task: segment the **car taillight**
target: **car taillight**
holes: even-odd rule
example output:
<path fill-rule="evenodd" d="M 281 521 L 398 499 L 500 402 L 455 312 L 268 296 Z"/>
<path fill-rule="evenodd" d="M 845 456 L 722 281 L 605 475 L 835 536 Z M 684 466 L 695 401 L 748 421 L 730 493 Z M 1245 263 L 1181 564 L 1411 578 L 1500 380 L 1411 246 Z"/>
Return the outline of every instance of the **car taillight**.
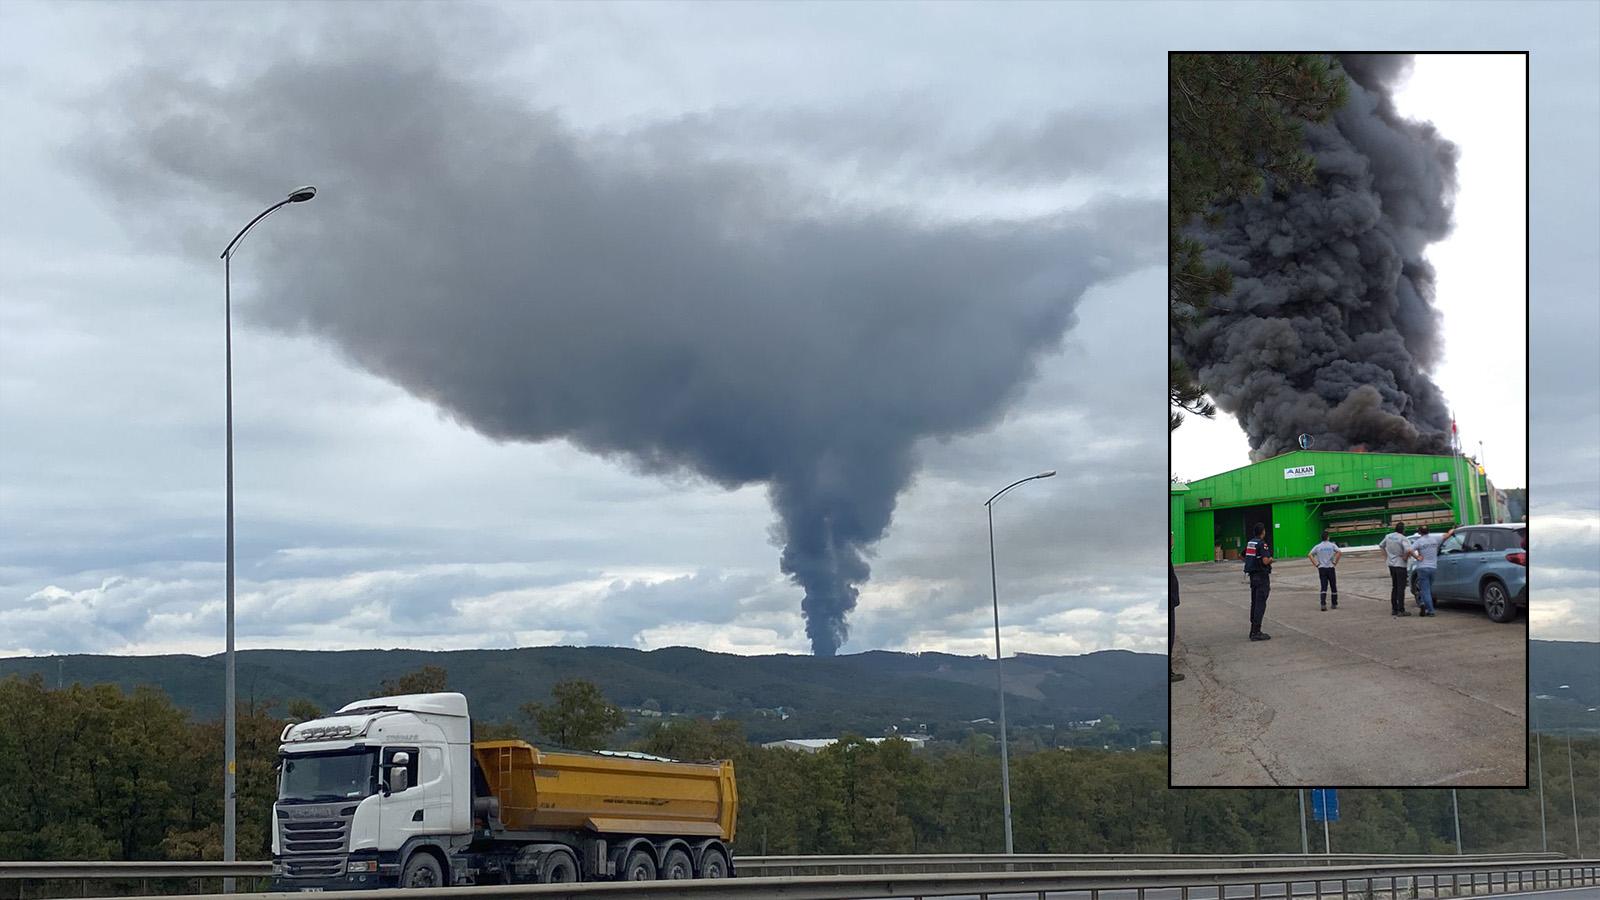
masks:
<path fill-rule="evenodd" d="M 1527 555 L 1526 551 L 1514 551 L 1506 554 L 1506 559 L 1511 562 L 1526 567 L 1527 565 Z"/>

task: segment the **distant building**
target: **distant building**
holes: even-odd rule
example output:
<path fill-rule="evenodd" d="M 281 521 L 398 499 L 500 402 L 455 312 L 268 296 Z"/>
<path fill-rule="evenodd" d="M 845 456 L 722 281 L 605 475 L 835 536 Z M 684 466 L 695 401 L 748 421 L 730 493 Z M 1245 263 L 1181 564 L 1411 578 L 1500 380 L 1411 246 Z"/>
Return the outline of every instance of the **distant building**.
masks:
<path fill-rule="evenodd" d="M 807 753 L 815 753 L 838 742 L 836 738 L 824 739 L 790 739 L 768 742 L 761 745 L 767 749 L 784 749 Z M 929 737 L 920 735 L 904 735 L 897 738 L 911 745 L 913 750 L 922 749 Z M 889 738 L 874 737 L 865 739 L 869 743 L 880 744 Z"/>

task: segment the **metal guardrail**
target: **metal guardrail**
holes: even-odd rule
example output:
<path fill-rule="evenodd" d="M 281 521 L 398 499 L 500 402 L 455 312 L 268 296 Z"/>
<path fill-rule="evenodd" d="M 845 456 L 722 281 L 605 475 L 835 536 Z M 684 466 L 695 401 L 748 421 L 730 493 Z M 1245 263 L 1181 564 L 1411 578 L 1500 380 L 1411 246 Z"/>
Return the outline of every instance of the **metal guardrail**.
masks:
<path fill-rule="evenodd" d="M 1115 866 L 1150 868 L 1216 867 L 1247 868 L 1344 864 L 1350 865 L 1413 862 L 1492 862 L 1561 859 L 1562 854 L 1550 853 L 1483 854 L 1452 856 L 1405 854 L 979 854 L 800 856 L 742 857 L 736 860 L 736 870 L 742 877 L 953 873 L 958 872 L 995 872 L 1056 871 Z"/>
<path fill-rule="evenodd" d="M 443 889 L 445 897 L 575 897 L 593 895 L 625 898 L 711 896 L 756 900 L 776 897 L 833 900 L 861 898 L 1015 895 L 1083 894 L 1097 900 L 1101 891 L 1132 891 L 1142 900 L 1148 890 L 1178 890 L 1177 900 L 1194 900 L 1193 891 L 1216 900 L 1242 900 L 1228 887 L 1251 887 L 1251 900 L 1267 897 L 1360 900 L 1419 900 L 1462 896 L 1463 879 L 1470 895 L 1600 883 L 1600 860 L 1567 860 L 1553 854 L 1518 854 L 1487 859 L 1431 857 L 1428 862 L 1375 862 L 1362 865 L 1307 865 L 1307 856 L 1219 857 L 1236 862 L 1284 861 L 1270 868 L 1240 866 L 1188 869 L 996 871 L 999 867 L 1025 865 L 1027 860 L 1088 863 L 1091 856 L 1006 856 L 997 854 L 969 856 L 801 857 L 754 857 L 741 861 L 746 872 L 755 864 L 797 865 L 808 858 L 822 866 L 864 866 L 872 859 L 883 865 L 989 865 L 990 871 L 948 871 L 913 874 L 793 874 L 707 881 L 488 886 L 426 890 L 330 892 L 333 896 L 379 900 L 386 897 L 424 899 Z M 23 880 L 81 881 L 81 896 L 90 896 L 89 885 L 104 886 L 107 879 L 220 878 L 265 878 L 269 865 L 261 862 L 232 863 L 0 862 L 0 880 L 15 881 L 21 897 Z M 1141 857 L 1092 857 L 1099 865 L 1132 863 Z M 1183 859 L 1165 855 L 1142 857 L 1147 861 Z M 240 893 L 239 898 L 285 896 Z M 1208 857 L 1188 857 L 1190 865 Z"/>
<path fill-rule="evenodd" d="M 1162 867 L 1199 866 L 1252 868 L 1267 866 L 1310 865 L 1325 861 L 1352 864 L 1454 862 L 1490 862 L 1556 860 L 1565 858 L 1559 853 L 1521 853 L 1448 856 L 1408 854 L 1006 854 L 924 854 L 753 856 L 735 858 L 735 868 L 743 876 L 805 876 L 863 874 L 915 874 L 1011 871 L 1047 871 L 1116 864 Z M 0 861 L 0 881 L 27 880 L 58 880 L 240 878 L 269 877 L 269 861 L 218 862 L 214 861 Z"/>
<path fill-rule="evenodd" d="M 1068 893 L 1099 900 L 1102 892 L 1131 893 L 1142 900 L 1152 891 L 1176 892 L 1176 900 L 1238 900 L 1280 897 L 1284 900 L 1427 900 L 1600 884 L 1600 859 L 1581 860 L 1518 860 L 1472 863 L 1407 863 L 1366 866 L 1277 867 L 1269 870 L 1232 868 L 1153 871 L 1007 872 L 861 876 L 771 877 L 708 880 L 598 883 L 583 885 L 518 885 L 326 893 L 327 900 L 437 900 L 481 898 L 570 898 L 574 900 L 654 900 L 701 897 L 729 900 L 883 900 L 887 898 L 973 897 L 980 899 L 1030 896 L 1045 900 L 1051 895 Z M 238 900 L 265 900 L 289 896 L 282 894 L 240 894 Z M 1250 888 L 1249 893 L 1236 893 L 1228 888 Z"/>

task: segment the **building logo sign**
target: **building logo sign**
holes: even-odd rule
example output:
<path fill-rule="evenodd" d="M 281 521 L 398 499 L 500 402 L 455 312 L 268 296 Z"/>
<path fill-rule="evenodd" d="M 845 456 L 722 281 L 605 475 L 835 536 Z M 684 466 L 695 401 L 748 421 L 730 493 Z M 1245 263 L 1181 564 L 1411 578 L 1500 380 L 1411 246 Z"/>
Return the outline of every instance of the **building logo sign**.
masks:
<path fill-rule="evenodd" d="M 1284 477 L 1287 479 L 1315 476 L 1315 465 L 1300 466 L 1287 468 L 1284 469 Z"/>

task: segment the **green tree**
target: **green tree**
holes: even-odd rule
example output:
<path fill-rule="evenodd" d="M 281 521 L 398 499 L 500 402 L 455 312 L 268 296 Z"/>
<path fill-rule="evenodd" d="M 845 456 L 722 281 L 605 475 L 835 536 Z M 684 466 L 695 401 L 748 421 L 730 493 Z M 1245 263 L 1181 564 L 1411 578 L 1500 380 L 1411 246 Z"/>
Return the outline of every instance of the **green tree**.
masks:
<path fill-rule="evenodd" d="M 626 726 L 627 720 L 622 710 L 607 699 L 595 684 L 581 679 L 570 679 L 557 682 L 552 689 L 552 703 L 531 702 L 522 706 L 522 713 L 534 722 L 540 734 L 560 747 L 583 750 L 600 749 L 615 732 Z"/>
<path fill-rule="evenodd" d="M 745 755 L 748 745 L 740 722 L 732 719 L 711 720 L 703 718 L 658 723 L 652 726 L 636 747 L 642 752 L 682 760 L 736 760 Z"/>
<path fill-rule="evenodd" d="M 447 690 L 448 673 L 444 668 L 430 665 L 390 680 L 385 680 L 381 683 L 380 692 L 385 695 L 397 695 L 431 693 L 437 693 Z"/>
<path fill-rule="evenodd" d="M 1169 326 L 1175 334 L 1200 322 L 1212 299 L 1231 290 L 1231 274 L 1225 267 L 1206 265 L 1201 244 L 1184 233 L 1189 226 L 1222 203 L 1259 194 L 1270 184 L 1308 183 L 1315 178 L 1314 159 L 1306 152 L 1302 127 L 1305 122 L 1323 122 L 1347 100 L 1347 81 L 1326 56 L 1311 54 L 1174 54 L 1169 62 Z M 1174 357 L 1169 360 L 1169 428 L 1178 428 L 1185 412 L 1210 417 L 1215 408 L 1205 400 L 1206 391 L 1182 361 Z"/>

